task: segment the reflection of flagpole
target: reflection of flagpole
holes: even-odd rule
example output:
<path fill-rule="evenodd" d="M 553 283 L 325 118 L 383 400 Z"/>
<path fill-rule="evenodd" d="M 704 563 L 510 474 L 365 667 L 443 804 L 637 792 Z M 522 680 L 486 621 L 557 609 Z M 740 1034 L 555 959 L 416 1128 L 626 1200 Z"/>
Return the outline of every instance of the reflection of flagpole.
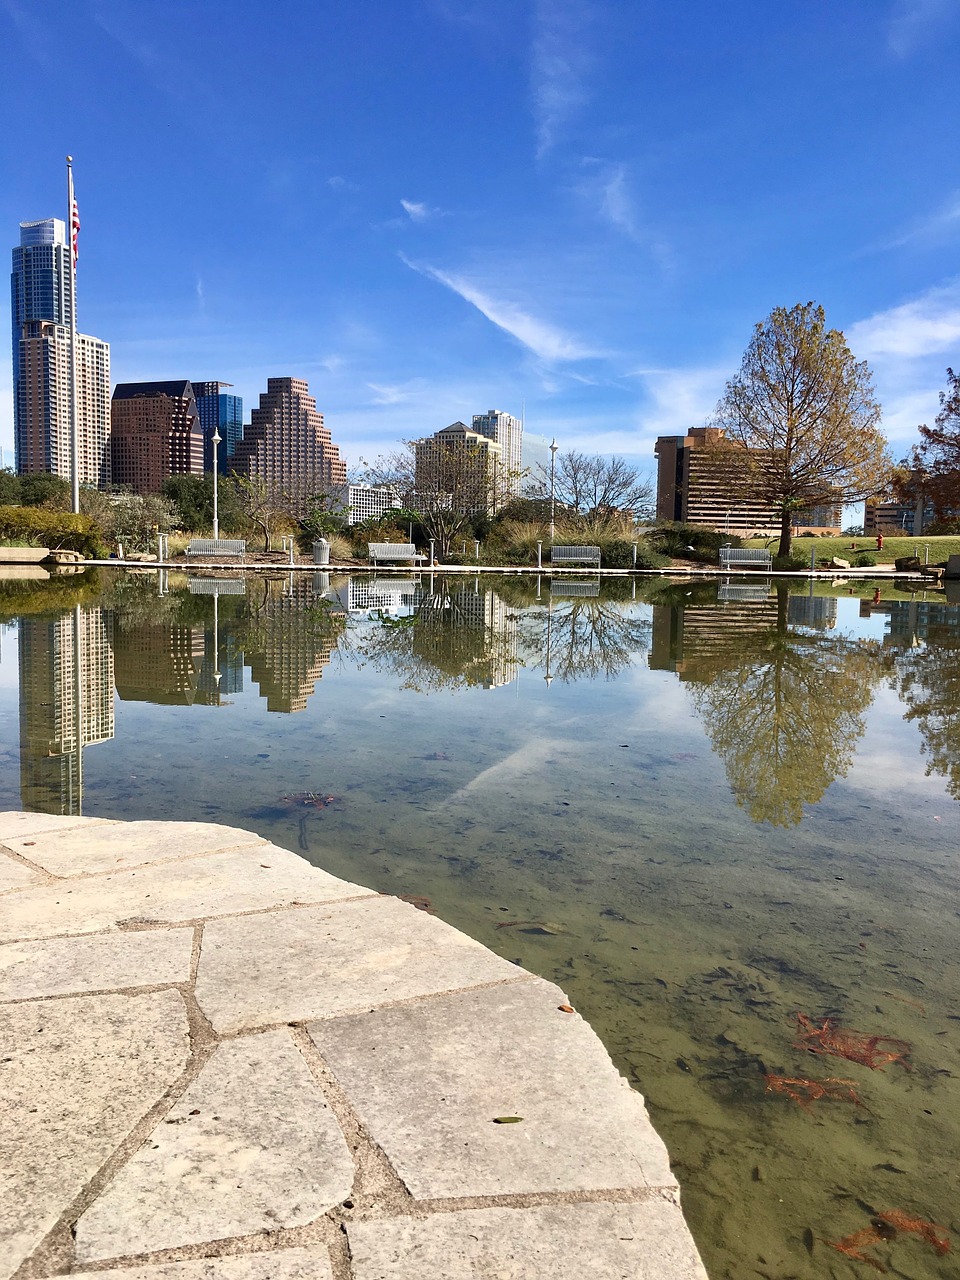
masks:
<path fill-rule="evenodd" d="M 70 333 L 69 355 L 70 361 L 70 431 L 72 510 L 75 514 L 79 513 L 79 436 L 77 398 L 77 374 L 76 341 L 77 332 L 76 295 L 77 240 L 79 229 L 79 219 L 76 208 L 72 169 L 72 157 L 67 155 L 68 199 L 67 224 L 69 241 Z"/>
<path fill-rule="evenodd" d="M 74 670 L 75 674 L 74 685 L 75 745 L 77 756 L 77 781 L 76 814 L 82 816 L 83 777 L 82 750 L 83 699 L 82 692 L 82 651 L 81 634 L 82 618 L 81 607 L 77 604 L 74 611 Z"/>

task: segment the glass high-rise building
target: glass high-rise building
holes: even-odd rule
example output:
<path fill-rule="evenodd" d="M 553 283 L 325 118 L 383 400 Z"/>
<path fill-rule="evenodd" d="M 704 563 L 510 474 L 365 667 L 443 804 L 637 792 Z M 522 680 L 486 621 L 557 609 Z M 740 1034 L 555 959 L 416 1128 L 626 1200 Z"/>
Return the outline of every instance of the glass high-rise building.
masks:
<path fill-rule="evenodd" d="M 13 251 L 11 283 L 15 449 L 17 472 L 48 472 L 69 479 L 72 473 L 71 419 L 71 330 L 75 301 L 70 279 L 71 261 L 65 221 L 53 218 L 20 224 L 20 243 Z M 110 369 L 108 344 L 92 336 L 76 334 L 77 387 L 78 471 L 80 483 L 103 487 L 110 482 Z"/>
<path fill-rule="evenodd" d="M 193 381 L 192 384 L 204 439 L 203 463 L 205 473 L 213 470 L 213 434 L 218 431 L 222 441 L 218 448 L 218 469 L 221 474 L 228 474 L 232 467 L 232 460 L 243 435 L 243 398 L 228 393 L 223 390 L 233 384 L 215 381 Z"/>

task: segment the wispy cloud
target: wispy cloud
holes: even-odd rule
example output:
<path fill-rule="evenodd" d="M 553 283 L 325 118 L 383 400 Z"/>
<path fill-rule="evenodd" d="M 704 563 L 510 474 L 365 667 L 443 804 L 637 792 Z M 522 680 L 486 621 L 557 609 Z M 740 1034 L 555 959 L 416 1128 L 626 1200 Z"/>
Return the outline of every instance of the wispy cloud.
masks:
<path fill-rule="evenodd" d="M 383 406 L 401 404 L 409 401 L 423 385 L 422 380 L 416 379 L 409 383 L 401 384 L 381 384 L 369 382 L 365 385 L 374 393 L 369 402 L 374 405 Z"/>
<path fill-rule="evenodd" d="M 932 214 L 915 220 L 903 233 L 883 244 L 882 248 L 887 249 L 899 248 L 913 243 L 935 242 L 960 229 L 960 192 L 954 192 L 944 204 Z"/>
<path fill-rule="evenodd" d="M 684 433 L 691 427 L 701 426 L 714 410 L 727 380 L 736 369 L 717 365 L 706 365 L 698 367 L 676 368 L 643 368 L 635 370 L 629 375 L 640 380 L 644 401 L 637 414 L 639 427 L 644 439 L 652 442 L 660 435 L 674 435 Z"/>
<path fill-rule="evenodd" d="M 531 65 L 531 89 L 536 138 L 536 155 L 541 160 L 555 146 L 562 132 L 588 98 L 585 82 L 590 62 L 584 43 L 585 9 L 580 0 L 536 0 L 534 15 L 534 35 Z"/>
<path fill-rule="evenodd" d="M 332 190 L 338 193 L 355 193 L 360 190 L 359 186 L 341 175 L 332 175 L 326 179 L 327 186 Z"/>
<path fill-rule="evenodd" d="M 945 351 L 960 343 L 960 281 L 953 281 L 947 285 L 932 289 L 917 298 L 857 322 L 847 329 L 846 334 L 851 350 L 860 358 L 873 359 L 885 357 L 917 358 Z"/>
<path fill-rule="evenodd" d="M 496 299 L 464 278 L 452 275 L 425 264 L 413 262 L 400 253 L 401 260 L 414 271 L 443 285 L 472 305 L 489 320 L 542 360 L 551 363 L 586 359 L 602 354 L 581 345 L 578 341 L 547 322 L 535 318 L 509 301 Z"/>
<path fill-rule="evenodd" d="M 426 205 L 421 202 L 415 202 L 401 199 L 401 205 L 412 221 L 425 221 L 430 215 Z"/>
<path fill-rule="evenodd" d="M 442 209 L 428 206 L 426 203 L 401 199 L 400 204 L 412 222 L 421 223 L 436 218 L 442 218 L 447 216 L 446 212 Z"/>
<path fill-rule="evenodd" d="M 887 35 L 888 47 L 896 57 L 907 58 L 921 46 L 934 38 L 949 24 L 956 21 L 960 14 L 957 0 L 895 0 L 889 19 Z"/>

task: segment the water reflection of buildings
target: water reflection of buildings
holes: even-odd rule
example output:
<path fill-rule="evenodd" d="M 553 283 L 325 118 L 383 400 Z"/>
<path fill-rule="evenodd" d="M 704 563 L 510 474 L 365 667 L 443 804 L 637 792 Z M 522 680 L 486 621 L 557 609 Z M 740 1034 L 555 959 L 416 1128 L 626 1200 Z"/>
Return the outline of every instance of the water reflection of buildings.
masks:
<path fill-rule="evenodd" d="M 744 634 L 777 629 L 780 621 L 780 603 L 776 594 L 769 594 L 756 599 L 720 598 L 717 603 L 703 603 L 653 606 L 652 642 L 649 661 L 651 669 L 675 671 L 683 682 L 712 679 L 718 667 L 725 665 L 725 659 L 739 654 L 738 638 Z M 788 626 L 810 630 L 824 631 L 834 629 L 837 623 L 837 602 L 835 598 L 792 594 L 787 601 L 786 620 Z"/>
<path fill-rule="evenodd" d="M 174 623 L 139 622 L 116 629 L 114 641 L 115 674 L 117 694 L 123 701 L 139 701 L 165 705 L 192 705 L 196 699 L 205 650 L 204 628 Z"/>
<path fill-rule="evenodd" d="M 885 611 L 889 617 L 884 638 L 884 645 L 902 648 L 910 648 L 927 641 L 933 632 L 938 632 L 941 639 L 944 633 L 951 633 L 954 640 L 960 637 L 960 606 L 945 603 L 935 600 L 896 600 L 885 602 Z"/>
<path fill-rule="evenodd" d="M 766 600 L 757 602 L 709 604 L 654 605 L 649 663 L 651 669 L 675 672 L 683 682 L 709 679 L 730 654 L 739 652 L 739 636 L 743 633 L 776 628 L 778 620 L 778 601 L 774 595 Z"/>
<path fill-rule="evenodd" d="M 446 610 L 449 629 L 453 636 L 471 633 L 479 644 L 469 662 L 481 676 L 476 682 L 483 688 L 490 689 L 510 684 L 516 677 L 518 666 L 518 624 L 516 615 L 508 611 L 505 603 L 496 592 L 475 587 L 451 592 Z M 418 651 L 417 636 L 413 648 Z"/>
<path fill-rule="evenodd" d="M 265 580 L 261 585 L 263 596 L 247 626 L 244 642 L 252 677 L 266 701 L 268 711 L 291 713 L 303 710 L 325 668 L 330 662 L 334 645 L 332 637 L 320 633 L 308 607 L 316 602 L 312 581 L 304 576 L 291 576 L 283 581 Z"/>
<path fill-rule="evenodd" d="M 350 577 L 337 592 L 337 599 L 348 614 L 379 612 L 396 616 L 402 613 L 408 613 L 418 605 L 423 595 L 419 578 L 402 578 Z"/>
<path fill-rule="evenodd" d="M 110 616 L 103 608 L 78 608 L 54 620 L 25 617 L 20 622 L 19 639 L 21 803 L 25 809 L 62 815 L 80 814 L 82 810 L 82 748 L 114 738 L 114 668 Z"/>

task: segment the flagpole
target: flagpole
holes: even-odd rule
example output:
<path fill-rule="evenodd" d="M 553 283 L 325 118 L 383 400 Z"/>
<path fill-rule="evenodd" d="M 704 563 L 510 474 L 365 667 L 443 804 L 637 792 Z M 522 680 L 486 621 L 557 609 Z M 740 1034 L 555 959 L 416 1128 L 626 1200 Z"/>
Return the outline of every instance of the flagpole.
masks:
<path fill-rule="evenodd" d="M 69 249 L 71 314 L 70 321 L 70 428 L 72 507 L 75 514 L 80 512 L 79 493 L 79 434 L 77 400 L 77 373 L 76 350 L 77 323 L 76 308 L 76 257 L 75 202 L 72 167 L 72 157 L 68 155 L 66 159 L 67 167 L 68 193 L 67 228 Z"/>

